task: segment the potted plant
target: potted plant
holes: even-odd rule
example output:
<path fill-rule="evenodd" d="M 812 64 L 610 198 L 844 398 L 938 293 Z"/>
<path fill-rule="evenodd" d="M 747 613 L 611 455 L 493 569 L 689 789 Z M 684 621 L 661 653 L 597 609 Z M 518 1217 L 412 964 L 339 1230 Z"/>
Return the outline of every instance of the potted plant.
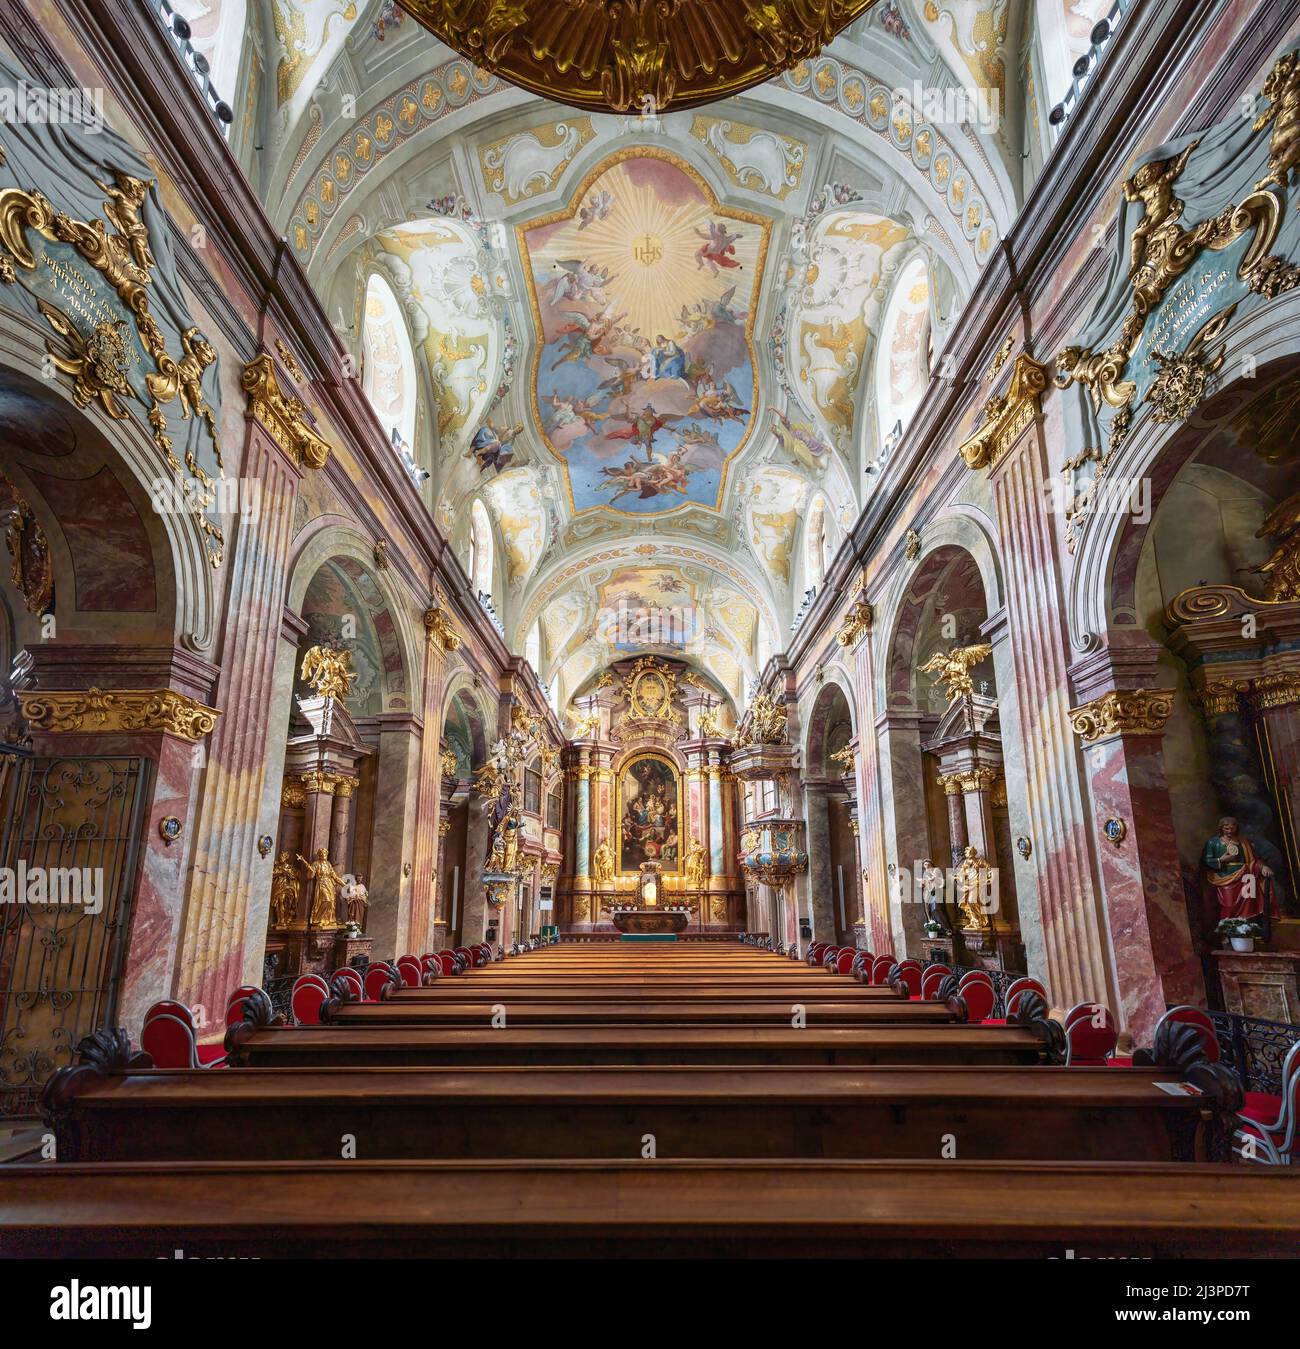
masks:
<path fill-rule="evenodd" d="M 944 935 L 944 930 L 941 924 L 937 920 L 930 918 L 924 922 L 923 929 L 928 937 L 937 938 Z"/>
<path fill-rule="evenodd" d="M 1262 937 L 1262 932 L 1258 925 L 1249 920 L 1241 918 L 1225 918 L 1218 923 L 1216 931 L 1229 940 L 1232 950 L 1240 952 L 1253 952 L 1255 941 Z"/>

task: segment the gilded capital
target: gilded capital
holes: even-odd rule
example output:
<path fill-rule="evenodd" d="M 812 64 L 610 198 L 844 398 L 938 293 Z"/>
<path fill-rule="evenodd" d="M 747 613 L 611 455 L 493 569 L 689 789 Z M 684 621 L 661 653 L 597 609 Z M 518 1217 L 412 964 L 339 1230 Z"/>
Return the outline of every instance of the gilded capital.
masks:
<path fill-rule="evenodd" d="M 431 607 L 424 613 L 424 623 L 427 641 L 435 642 L 445 651 L 451 653 L 460 650 L 462 639 L 452 624 L 446 610 L 438 607 Z"/>
<path fill-rule="evenodd" d="M 1007 452 L 1021 433 L 1040 413 L 1040 394 L 1047 388 L 1048 368 L 1022 352 L 1016 359 L 1007 393 L 988 400 L 981 412 L 978 428 L 961 446 L 959 451 L 967 466 L 973 470 L 993 467 Z"/>
<path fill-rule="evenodd" d="M 104 690 L 94 686 L 84 691 L 18 691 L 24 717 L 33 730 L 90 733 L 141 732 L 162 732 L 196 742 L 212 732 L 220 712 L 173 690 Z"/>
<path fill-rule="evenodd" d="M 308 425 L 306 406 L 296 397 L 286 397 L 278 385 L 274 362 L 269 353 L 262 352 L 242 370 L 241 385 L 248 398 L 248 414 L 268 431 L 274 441 L 295 463 L 314 469 L 322 469 L 330 456 L 330 445 Z"/>
<path fill-rule="evenodd" d="M 1249 696 L 1250 702 L 1259 711 L 1300 703 L 1300 671 L 1285 670 L 1253 680 Z"/>
<path fill-rule="evenodd" d="M 1116 736 L 1133 735 L 1153 735 L 1161 733 L 1173 707 L 1174 690 L 1166 689 L 1135 689 L 1111 691 L 1069 712 L 1072 727 L 1086 745 Z"/>
<path fill-rule="evenodd" d="M 1207 719 L 1238 713 L 1240 709 L 1240 696 L 1248 691 L 1249 685 L 1245 680 L 1219 679 L 1205 682 L 1201 687 L 1195 690 L 1193 696 Z"/>
<path fill-rule="evenodd" d="M 845 616 L 842 625 L 837 633 L 837 642 L 841 647 L 849 648 L 857 645 L 861 638 L 871 631 L 874 616 L 872 606 L 864 601 L 859 601 L 852 606 Z"/>

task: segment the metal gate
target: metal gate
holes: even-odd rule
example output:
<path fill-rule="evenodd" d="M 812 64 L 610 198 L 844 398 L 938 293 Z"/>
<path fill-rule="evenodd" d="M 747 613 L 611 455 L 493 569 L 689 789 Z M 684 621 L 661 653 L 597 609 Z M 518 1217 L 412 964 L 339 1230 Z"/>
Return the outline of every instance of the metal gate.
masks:
<path fill-rule="evenodd" d="M 71 1063 L 74 1049 L 83 1036 L 114 1021 L 130 923 L 134 881 L 146 810 L 150 760 L 139 756 L 39 758 L 0 753 L 0 808 L 4 815 L 0 841 L 0 1117 L 36 1114 L 40 1089 L 56 1069 Z"/>

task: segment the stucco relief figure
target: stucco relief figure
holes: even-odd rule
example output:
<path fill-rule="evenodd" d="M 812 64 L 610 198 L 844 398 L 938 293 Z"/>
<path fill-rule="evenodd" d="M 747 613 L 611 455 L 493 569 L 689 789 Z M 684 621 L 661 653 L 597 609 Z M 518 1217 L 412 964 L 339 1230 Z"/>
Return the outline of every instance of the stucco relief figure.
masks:
<path fill-rule="evenodd" d="M 607 885 L 613 882 L 614 868 L 613 852 L 608 840 L 602 840 L 597 846 L 593 853 L 591 861 L 592 878 L 599 885 Z"/>
<path fill-rule="evenodd" d="M 688 889 L 696 889 L 705 887 L 708 875 L 705 849 L 698 839 L 692 841 L 687 851 L 685 861 L 685 881 Z"/>
<path fill-rule="evenodd" d="M 1219 832 L 1205 842 L 1202 863 L 1208 891 L 1219 907 L 1214 922 L 1229 918 L 1266 918 L 1273 901 L 1273 871 L 1258 858 L 1252 845 L 1240 831 L 1238 819 L 1225 816 L 1219 823 Z"/>
<path fill-rule="evenodd" d="M 368 908 L 368 889 L 364 883 L 364 875 L 359 874 L 346 878 L 342 893 L 347 920 L 363 930 Z"/>
<path fill-rule="evenodd" d="M 315 886 L 310 921 L 311 925 L 319 927 L 332 927 L 338 925 L 338 910 L 340 890 L 344 878 L 331 864 L 326 847 L 317 849 L 314 860 L 310 861 L 298 854 L 298 861 L 313 879 Z"/>
<path fill-rule="evenodd" d="M 272 870 L 271 904 L 273 927 L 285 928 L 291 925 L 297 914 L 300 892 L 300 882 L 293 859 L 288 852 L 282 852 Z"/>

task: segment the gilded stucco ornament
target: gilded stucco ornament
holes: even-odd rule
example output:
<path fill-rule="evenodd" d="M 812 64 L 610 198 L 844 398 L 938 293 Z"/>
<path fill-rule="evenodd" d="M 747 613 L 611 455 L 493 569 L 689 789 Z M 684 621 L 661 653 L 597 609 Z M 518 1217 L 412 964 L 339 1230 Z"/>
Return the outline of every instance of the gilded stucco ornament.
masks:
<path fill-rule="evenodd" d="M 1255 570 L 1265 578 L 1265 601 L 1273 603 L 1300 600 L 1300 493 L 1295 493 L 1274 507 L 1255 534 L 1256 538 L 1272 538 L 1275 550 L 1262 565 Z"/>
<path fill-rule="evenodd" d="M 310 427 L 305 406 L 298 397 L 287 397 L 280 388 L 273 359 L 268 353 L 263 352 L 242 369 L 241 386 L 248 398 L 248 411 L 253 418 L 268 431 L 274 441 L 295 463 L 318 470 L 323 468 L 329 457 L 331 446 Z"/>
<path fill-rule="evenodd" d="M 773 745 L 785 743 L 787 734 L 787 709 L 777 703 L 765 693 L 759 692 L 754 697 L 743 721 L 735 743 L 741 748 L 753 745 Z"/>
<path fill-rule="evenodd" d="M 17 691 L 25 720 L 33 730 L 53 732 L 102 733 L 127 732 L 164 732 L 192 741 L 201 740 L 213 730 L 220 712 L 173 690 L 105 690 L 93 686 L 85 690 L 69 691 Z"/>
<path fill-rule="evenodd" d="M 837 642 L 841 647 L 848 648 L 855 646 L 871 629 L 874 615 L 871 605 L 863 600 L 853 605 L 846 615 L 836 637 Z"/>
<path fill-rule="evenodd" d="M 816 55 L 833 37 L 869 9 L 877 0 L 553 0 L 541 5 L 520 0 L 401 0 L 404 7 L 445 43 L 483 69 L 550 100 L 599 111 L 622 113 L 683 109 L 721 99 L 762 82 Z"/>
<path fill-rule="evenodd" d="M 973 470 L 992 467 L 1004 456 L 1027 426 L 1040 414 L 1040 394 L 1047 388 L 1047 368 L 1023 352 L 1016 359 L 1006 393 L 990 398 L 982 409 L 976 429 L 960 447 L 959 452 L 966 465 Z"/>
<path fill-rule="evenodd" d="M 301 676 L 320 697 L 346 700 L 355 672 L 351 666 L 350 654 L 345 647 L 331 645 L 315 645 L 306 652 L 301 667 Z"/>
<path fill-rule="evenodd" d="M 424 623 L 427 639 L 438 644 L 445 652 L 453 653 L 459 650 L 462 644 L 462 638 L 453 626 L 444 595 L 440 588 L 435 587 L 434 598 L 436 603 L 424 613 Z"/>
<path fill-rule="evenodd" d="M 1174 691 L 1159 689 L 1135 689 L 1110 691 L 1070 711 L 1069 716 L 1074 729 L 1085 745 L 1115 736 L 1152 735 L 1161 733 L 1173 709 Z"/>
<path fill-rule="evenodd" d="M 207 514 L 215 499 L 215 479 L 202 468 L 191 449 L 182 462 L 176 454 L 165 409 L 179 400 L 181 420 L 196 417 L 206 423 L 218 476 L 223 468 L 216 414 L 201 392 L 202 375 L 216 360 L 215 350 L 196 326 L 181 333 L 182 357 L 173 357 L 149 304 L 155 259 L 141 211 L 153 183 L 114 169 L 111 183 L 97 182 L 104 195 L 104 219 L 80 220 L 56 208 L 43 192 L 12 187 L 0 191 L 0 282 L 18 284 L 49 261 L 33 251 L 29 233 L 71 248 L 112 288 L 130 319 L 101 317 L 92 328 L 32 289 L 36 308 L 63 341 L 65 350 L 50 340 L 45 345 L 55 369 L 72 377 L 74 403 L 83 408 L 97 401 L 107 415 L 120 421 L 128 416 L 126 404 L 137 401 L 146 406 L 146 418 L 156 449 L 172 474 L 189 473 L 184 494 L 186 505 L 203 534 L 210 564 L 219 568 L 224 558 L 224 533 Z M 131 373 L 140 355 L 153 365 L 138 384 L 132 382 Z"/>

